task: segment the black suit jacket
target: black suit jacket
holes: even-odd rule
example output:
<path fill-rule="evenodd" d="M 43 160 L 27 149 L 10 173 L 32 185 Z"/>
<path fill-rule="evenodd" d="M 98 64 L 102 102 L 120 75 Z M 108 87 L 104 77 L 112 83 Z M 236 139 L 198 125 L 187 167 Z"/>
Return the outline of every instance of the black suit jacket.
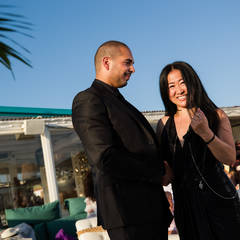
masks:
<path fill-rule="evenodd" d="M 143 115 L 129 103 L 118 96 L 118 92 L 99 80 L 95 80 L 90 88 L 77 94 L 73 101 L 72 114 L 73 125 L 82 142 L 93 170 L 98 212 L 98 223 L 107 229 L 130 225 L 149 223 L 169 224 L 171 216 L 168 203 L 161 185 L 161 176 L 164 170 L 163 163 L 159 154 L 157 142 L 154 131 Z"/>

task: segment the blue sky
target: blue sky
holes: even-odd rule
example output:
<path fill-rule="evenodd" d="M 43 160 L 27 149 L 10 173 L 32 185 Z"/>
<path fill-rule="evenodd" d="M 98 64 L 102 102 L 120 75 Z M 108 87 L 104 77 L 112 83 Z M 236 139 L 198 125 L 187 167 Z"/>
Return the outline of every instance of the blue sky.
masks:
<path fill-rule="evenodd" d="M 210 97 L 219 107 L 240 105 L 239 93 L 240 89 L 239 69 L 240 65 L 240 1 L 236 0 L 180 0 L 165 1 L 161 0 L 123 0 L 119 1 L 107 0 L 40 0 L 5 0 L 3 4 L 9 4 L 17 6 L 12 12 L 23 14 L 33 25 L 33 39 L 15 35 L 10 36 L 30 50 L 32 54 L 25 54 L 31 60 L 33 67 L 32 69 L 14 60 L 13 65 L 16 81 L 12 78 L 11 73 L 0 65 L 1 83 L 0 106 L 14 106 L 70 109 L 74 95 L 91 85 L 95 75 L 93 61 L 94 55 L 99 45 L 108 40 L 117 40 L 125 42 L 132 50 L 135 61 L 135 71 L 126 87 L 120 90 L 126 98 L 141 111 L 164 110 L 159 91 L 159 75 L 164 65 L 177 60 L 182 60 L 191 64 L 199 75 Z"/>

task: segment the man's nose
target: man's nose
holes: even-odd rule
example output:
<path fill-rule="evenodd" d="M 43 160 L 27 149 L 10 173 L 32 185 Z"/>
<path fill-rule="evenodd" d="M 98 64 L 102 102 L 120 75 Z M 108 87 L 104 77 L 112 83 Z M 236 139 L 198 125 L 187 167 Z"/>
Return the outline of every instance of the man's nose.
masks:
<path fill-rule="evenodd" d="M 130 70 L 133 74 L 135 71 L 135 69 L 133 65 L 131 65 Z"/>

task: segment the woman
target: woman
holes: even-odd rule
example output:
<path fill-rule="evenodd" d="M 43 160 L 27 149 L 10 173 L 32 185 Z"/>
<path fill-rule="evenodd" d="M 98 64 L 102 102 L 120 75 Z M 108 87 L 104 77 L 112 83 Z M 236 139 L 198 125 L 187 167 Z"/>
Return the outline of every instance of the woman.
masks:
<path fill-rule="evenodd" d="M 232 132 L 230 123 L 225 113 L 214 104 L 208 96 L 198 76 L 192 67 L 188 64 L 184 62 L 175 62 L 166 66 L 162 71 L 160 77 L 160 90 L 162 99 L 165 106 L 166 114 L 158 123 L 157 130 L 157 135 L 168 167 L 169 164 L 172 175 L 168 173 L 171 178 L 173 190 L 175 206 L 175 220 L 181 240 L 220 240 L 233 239 L 239 235 L 240 223 L 240 202 L 234 186 L 224 172 L 223 164 L 232 165 L 236 159 L 236 154 Z"/>

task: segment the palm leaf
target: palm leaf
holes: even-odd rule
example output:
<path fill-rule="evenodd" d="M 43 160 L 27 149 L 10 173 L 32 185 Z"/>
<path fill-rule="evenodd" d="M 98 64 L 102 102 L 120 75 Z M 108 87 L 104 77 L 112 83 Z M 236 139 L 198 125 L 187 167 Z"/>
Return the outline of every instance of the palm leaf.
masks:
<path fill-rule="evenodd" d="M 12 67 L 12 61 L 13 59 L 17 60 L 30 67 L 32 67 L 30 60 L 23 55 L 20 51 L 26 52 L 24 53 L 30 53 L 29 51 L 20 44 L 14 40 L 10 37 L 8 35 L 14 34 L 18 34 L 23 35 L 29 37 L 33 37 L 26 32 L 26 31 L 30 31 L 32 30 L 30 26 L 32 26 L 32 24 L 28 23 L 22 15 L 12 13 L 8 12 L 2 12 L 1 10 L 0 15 L 0 64 L 1 64 L 9 70 L 10 70 L 12 74 L 14 79 L 15 79 L 14 73 Z M 0 9 L 13 8 L 13 6 L 4 5 L 0 5 Z M 20 50 L 19 52 L 18 47 Z"/>
<path fill-rule="evenodd" d="M 13 39 L 9 37 L 2 34 L 0 34 L 0 38 L 4 38 L 10 42 L 11 42 L 16 45 L 20 48 L 24 50 L 26 52 L 30 53 L 30 51 L 17 42 Z"/>

